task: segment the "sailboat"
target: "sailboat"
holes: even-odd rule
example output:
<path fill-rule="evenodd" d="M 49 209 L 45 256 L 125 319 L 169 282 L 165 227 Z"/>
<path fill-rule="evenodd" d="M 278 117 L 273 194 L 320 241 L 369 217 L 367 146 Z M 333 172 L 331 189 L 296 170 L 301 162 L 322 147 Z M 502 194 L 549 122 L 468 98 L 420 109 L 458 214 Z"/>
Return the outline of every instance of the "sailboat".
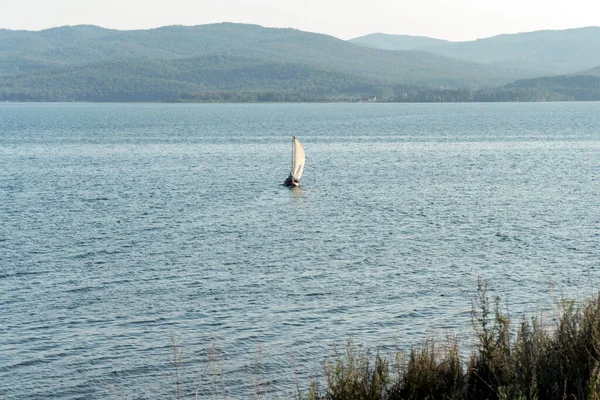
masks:
<path fill-rule="evenodd" d="M 305 161 L 305 153 L 303 148 L 301 144 L 295 136 L 293 136 L 292 139 L 293 144 L 292 149 L 292 165 L 290 174 L 286 180 L 284 181 L 284 185 L 290 187 L 296 187 L 300 185 L 300 179 L 303 173 Z"/>

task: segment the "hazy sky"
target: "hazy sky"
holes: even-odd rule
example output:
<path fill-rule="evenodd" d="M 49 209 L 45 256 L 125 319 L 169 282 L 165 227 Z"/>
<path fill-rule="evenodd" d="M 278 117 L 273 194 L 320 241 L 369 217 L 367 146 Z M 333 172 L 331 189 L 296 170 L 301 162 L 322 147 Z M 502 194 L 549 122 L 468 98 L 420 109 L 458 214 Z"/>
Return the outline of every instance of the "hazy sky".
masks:
<path fill-rule="evenodd" d="M 65 25 L 92 24 L 114 29 L 143 29 L 169 25 L 197 25 L 224 21 L 250 23 L 271 27 L 290 27 L 307 31 L 323 33 L 346 39 L 377 32 L 426 36 L 452 40 L 471 40 L 503 33 L 512 33 L 545 29 L 562 29 L 600 25 L 600 0 L 374 0 L 18 0 L 0 0 L 0 28 L 36 30 Z"/>

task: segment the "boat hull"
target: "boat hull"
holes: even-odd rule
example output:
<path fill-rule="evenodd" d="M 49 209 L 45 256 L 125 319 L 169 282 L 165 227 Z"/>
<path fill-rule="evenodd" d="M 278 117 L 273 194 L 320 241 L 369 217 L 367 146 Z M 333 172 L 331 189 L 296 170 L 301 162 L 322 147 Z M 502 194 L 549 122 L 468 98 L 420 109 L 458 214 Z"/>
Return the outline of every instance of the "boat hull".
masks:
<path fill-rule="evenodd" d="M 284 185 L 288 187 L 296 187 L 300 186 L 300 183 L 298 182 L 292 182 L 284 181 Z"/>

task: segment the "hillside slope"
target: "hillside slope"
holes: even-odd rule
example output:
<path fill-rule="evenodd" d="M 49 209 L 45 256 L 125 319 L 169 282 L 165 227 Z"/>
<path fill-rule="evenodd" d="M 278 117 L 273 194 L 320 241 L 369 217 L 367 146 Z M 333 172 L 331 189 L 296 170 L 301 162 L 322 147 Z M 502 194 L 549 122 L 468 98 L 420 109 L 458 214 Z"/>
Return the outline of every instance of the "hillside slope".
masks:
<path fill-rule="evenodd" d="M 560 76 L 543 77 L 532 79 L 520 80 L 505 86 L 509 89 L 517 88 L 522 89 L 542 89 L 561 94 L 573 100 L 582 101 L 596 101 L 600 100 L 600 76 L 586 75 L 564 75 Z"/>
<path fill-rule="evenodd" d="M 39 32 L 11 31 L 0 31 L 0 43 L 6 42 L 11 44 L 0 46 L 0 73 L 6 75 L 60 67 L 129 59 L 148 60 L 165 60 L 213 55 L 240 56 L 269 61 L 304 64 L 316 68 L 336 71 L 378 80 L 390 84 L 410 84 L 432 86 L 466 87 L 477 86 L 494 86 L 534 75 L 522 71 L 462 61 L 420 51 L 384 51 L 356 45 L 330 36 L 289 29 L 265 28 L 255 25 L 222 23 L 190 27 L 172 26 L 148 30 L 126 31 L 105 30 L 98 27 L 87 26 L 65 27 Z"/>
<path fill-rule="evenodd" d="M 573 73 L 600 65 L 600 27 L 589 27 L 565 30 L 550 30 L 511 34 L 505 34 L 473 41 L 440 43 L 414 48 L 458 59 L 491 65 L 502 66 L 506 68 L 515 68 L 549 74 L 558 74 Z M 352 40 L 368 44 L 373 47 L 393 49 L 404 49 L 405 35 L 388 35 L 385 44 L 380 43 L 380 38 L 369 35 Z M 400 43 L 395 47 L 390 45 L 396 40 Z"/>
<path fill-rule="evenodd" d="M 451 43 L 449 41 L 419 36 L 386 34 L 382 33 L 374 33 L 348 40 L 349 42 L 360 45 L 385 50 L 412 50 L 435 46 Z"/>
<path fill-rule="evenodd" d="M 357 98 L 375 96 L 381 93 L 384 88 L 376 81 L 337 72 L 318 69 L 304 65 L 271 62 L 234 56 L 206 56 L 185 59 L 140 62 L 135 60 L 111 61 L 89 65 L 73 66 L 10 77 L 0 78 L 0 101 L 145 101 L 216 100 L 225 95 L 231 100 L 256 100 L 269 95 L 271 100 L 284 99 L 335 99 L 336 95 L 345 98 Z"/>
<path fill-rule="evenodd" d="M 600 76 L 600 66 L 598 66 L 587 70 L 583 71 L 577 74 L 578 75 L 589 75 Z"/>

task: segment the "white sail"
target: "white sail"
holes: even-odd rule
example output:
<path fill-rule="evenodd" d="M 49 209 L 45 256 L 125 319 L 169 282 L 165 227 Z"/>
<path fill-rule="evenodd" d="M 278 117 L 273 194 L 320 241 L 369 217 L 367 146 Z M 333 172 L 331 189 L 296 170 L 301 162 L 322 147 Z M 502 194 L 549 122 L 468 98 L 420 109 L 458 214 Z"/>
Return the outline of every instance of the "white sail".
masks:
<path fill-rule="evenodd" d="M 291 173 L 294 179 L 300 180 L 304 170 L 305 160 L 305 155 L 304 150 L 301 144 L 296 137 L 293 137 L 293 147 L 292 168 Z"/>

